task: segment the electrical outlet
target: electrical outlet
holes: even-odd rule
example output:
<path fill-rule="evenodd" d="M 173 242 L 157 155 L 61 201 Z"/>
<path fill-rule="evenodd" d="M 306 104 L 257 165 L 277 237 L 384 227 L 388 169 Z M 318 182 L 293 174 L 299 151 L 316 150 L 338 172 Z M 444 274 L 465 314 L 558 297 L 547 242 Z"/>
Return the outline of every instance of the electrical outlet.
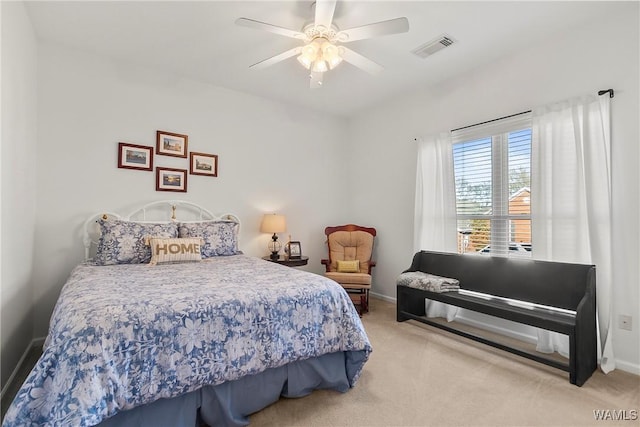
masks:
<path fill-rule="evenodd" d="M 626 315 L 620 315 L 619 318 L 619 328 L 625 330 L 631 331 L 632 329 L 632 316 Z"/>

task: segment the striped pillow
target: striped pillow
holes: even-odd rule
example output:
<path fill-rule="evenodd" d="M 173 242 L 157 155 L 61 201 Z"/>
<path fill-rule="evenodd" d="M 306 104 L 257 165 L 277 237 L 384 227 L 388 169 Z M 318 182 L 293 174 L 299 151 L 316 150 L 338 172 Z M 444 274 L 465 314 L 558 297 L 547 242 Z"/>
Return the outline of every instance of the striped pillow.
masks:
<path fill-rule="evenodd" d="M 149 265 L 155 265 L 159 263 L 181 262 L 190 261 L 201 261 L 201 248 L 203 241 L 201 238 L 173 238 L 149 237 L 148 240 L 151 247 L 151 260 Z"/>

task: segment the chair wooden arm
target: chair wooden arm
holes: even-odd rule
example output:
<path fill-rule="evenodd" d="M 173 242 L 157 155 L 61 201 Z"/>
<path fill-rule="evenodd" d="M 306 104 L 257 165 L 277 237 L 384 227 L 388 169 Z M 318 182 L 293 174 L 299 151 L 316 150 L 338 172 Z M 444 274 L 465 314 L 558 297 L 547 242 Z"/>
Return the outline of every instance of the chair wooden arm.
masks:
<path fill-rule="evenodd" d="M 371 269 L 376 266 L 376 262 L 372 260 L 370 260 L 369 263 L 368 274 L 371 275 Z"/>

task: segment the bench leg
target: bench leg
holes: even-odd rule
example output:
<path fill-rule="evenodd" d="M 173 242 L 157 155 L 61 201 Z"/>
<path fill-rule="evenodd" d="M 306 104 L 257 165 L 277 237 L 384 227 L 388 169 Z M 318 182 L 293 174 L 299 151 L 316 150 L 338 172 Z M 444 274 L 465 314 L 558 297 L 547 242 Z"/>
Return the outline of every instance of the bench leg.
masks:
<path fill-rule="evenodd" d="M 595 331 L 581 331 L 578 326 L 575 332 L 569 335 L 570 343 L 570 382 L 578 386 L 582 386 L 590 377 L 597 368 L 597 347 Z"/>
<path fill-rule="evenodd" d="M 397 309 L 397 322 L 401 322 L 411 319 L 402 313 L 404 312 L 419 316 L 425 316 L 425 297 L 418 292 L 414 289 L 401 286 L 397 286 L 397 299 L 396 303 Z"/>

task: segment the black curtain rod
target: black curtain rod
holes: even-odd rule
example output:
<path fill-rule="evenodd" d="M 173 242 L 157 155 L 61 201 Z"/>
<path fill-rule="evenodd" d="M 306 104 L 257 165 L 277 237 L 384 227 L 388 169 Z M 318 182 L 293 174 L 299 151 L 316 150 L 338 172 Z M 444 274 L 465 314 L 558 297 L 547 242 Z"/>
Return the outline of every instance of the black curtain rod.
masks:
<path fill-rule="evenodd" d="M 602 90 L 598 91 L 598 95 L 603 95 L 607 93 L 609 93 L 609 97 L 612 98 L 614 97 L 614 90 L 612 89 L 608 89 L 606 90 Z"/>
<path fill-rule="evenodd" d="M 486 121 L 466 126 L 451 130 L 451 132 L 453 132 L 464 129 L 473 127 L 500 120 L 517 116 L 524 114 L 530 113 L 532 111 L 530 110 L 523 112 L 506 116 Z"/>
<path fill-rule="evenodd" d="M 523 112 L 502 117 L 482 122 L 462 127 L 451 130 L 453 132 L 481 125 L 508 118 L 514 117 L 519 115 L 526 114 L 531 112 L 531 110 Z M 598 95 L 603 95 L 609 93 L 610 98 L 614 97 L 614 89 L 608 89 L 606 90 L 602 90 L 598 91 Z"/>

